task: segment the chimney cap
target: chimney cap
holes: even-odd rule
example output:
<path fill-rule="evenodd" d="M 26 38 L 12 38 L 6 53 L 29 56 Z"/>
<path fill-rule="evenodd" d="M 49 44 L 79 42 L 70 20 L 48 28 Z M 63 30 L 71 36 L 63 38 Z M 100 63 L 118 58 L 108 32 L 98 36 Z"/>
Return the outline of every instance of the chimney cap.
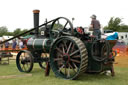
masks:
<path fill-rule="evenodd" d="M 36 9 L 32 11 L 34 12 L 32 13 L 39 13 L 41 11 L 37 9 Z"/>

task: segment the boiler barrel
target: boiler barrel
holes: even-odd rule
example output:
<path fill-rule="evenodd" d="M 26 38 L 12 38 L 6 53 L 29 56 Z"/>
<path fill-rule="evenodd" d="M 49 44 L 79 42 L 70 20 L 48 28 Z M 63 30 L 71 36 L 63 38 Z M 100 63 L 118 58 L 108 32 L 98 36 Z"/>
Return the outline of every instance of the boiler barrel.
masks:
<path fill-rule="evenodd" d="M 52 41 L 46 38 L 44 39 L 32 39 L 28 40 L 27 45 L 28 50 L 30 50 L 33 51 L 31 50 L 35 51 L 39 51 L 48 53 L 50 48 L 51 42 Z"/>

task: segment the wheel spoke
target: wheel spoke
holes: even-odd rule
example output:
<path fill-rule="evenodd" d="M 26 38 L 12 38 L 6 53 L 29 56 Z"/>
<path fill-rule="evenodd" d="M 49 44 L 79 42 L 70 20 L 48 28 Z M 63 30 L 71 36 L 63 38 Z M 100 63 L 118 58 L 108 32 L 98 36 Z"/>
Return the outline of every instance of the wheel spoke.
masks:
<path fill-rule="evenodd" d="M 64 66 L 63 64 L 59 69 L 59 73 L 61 70 Z"/>
<path fill-rule="evenodd" d="M 70 56 L 72 56 L 80 51 L 79 50 L 79 49 L 75 51 L 70 54 Z"/>
<path fill-rule="evenodd" d="M 55 58 L 54 61 L 62 61 L 62 58 Z"/>
<path fill-rule="evenodd" d="M 77 56 L 72 56 L 72 58 L 80 58 L 80 55 L 75 55 Z"/>
<path fill-rule="evenodd" d="M 63 58 L 62 57 L 64 56 L 60 53 L 57 53 L 57 57 Z"/>
<path fill-rule="evenodd" d="M 60 67 L 64 64 L 63 63 L 59 61 L 57 62 L 59 67 Z M 63 67 L 62 66 L 62 68 L 63 68 Z"/>
<path fill-rule="evenodd" d="M 78 68 L 74 62 L 72 62 L 76 69 L 78 69 Z"/>
<path fill-rule="evenodd" d="M 26 63 L 28 68 L 29 68 L 29 66 L 28 62 Z"/>
<path fill-rule="evenodd" d="M 56 47 L 57 51 L 62 54 L 63 54 L 62 50 L 59 49 L 61 48 Z"/>
<path fill-rule="evenodd" d="M 26 71 L 26 70 L 24 63 L 22 68 Z"/>
<path fill-rule="evenodd" d="M 67 71 L 66 66 L 65 64 L 65 75 L 67 75 Z"/>
<path fill-rule="evenodd" d="M 19 60 L 23 60 L 23 56 L 21 54 L 21 59 Z"/>
<path fill-rule="evenodd" d="M 60 25 L 59 19 L 57 24 Z"/>
<path fill-rule="evenodd" d="M 25 71 L 29 70 L 28 69 L 27 63 L 24 65 L 26 70 Z"/>
<path fill-rule="evenodd" d="M 72 41 L 69 45 L 69 46 L 66 53 L 69 53 L 70 47 L 71 49 Z"/>
<path fill-rule="evenodd" d="M 69 68 L 70 66 L 72 70 L 76 73 L 75 69 L 74 69 L 70 63 L 69 64 Z"/>
<path fill-rule="evenodd" d="M 75 44 L 74 46 L 74 44 L 72 45 L 71 54 L 73 52 Z"/>
<path fill-rule="evenodd" d="M 63 41 L 63 43 L 66 49 L 67 49 L 67 46 L 65 41 Z"/>
<path fill-rule="evenodd" d="M 70 67 L 68 67 L 67 77 L 70 77 Z"/>
<path fill-rule="evenodd" d="M 66 53 L 64 47 L 63 43 L 61 46 L 62 46 L 63 54 Z"/>
<path fill-rule="evenodd" d="M 80 63 L 80 61 L 73 59 L 69 59 L 73 62 Z"/>
<path fill-rule="evenodd" d="M 68 20 L 64 26 L 64 28 L 67 26 L 68 22 Z"/>

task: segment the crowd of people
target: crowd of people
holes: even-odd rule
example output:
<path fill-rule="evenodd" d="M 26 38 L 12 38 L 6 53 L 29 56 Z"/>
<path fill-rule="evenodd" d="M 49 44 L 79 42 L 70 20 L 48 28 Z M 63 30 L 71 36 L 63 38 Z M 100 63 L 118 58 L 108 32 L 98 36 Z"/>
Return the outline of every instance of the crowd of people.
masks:
<path fill-rule="evenodd" d="M 26 41 L 22 39 L 19 39 L 17 42 L 16 39 L 15 39 L 11 41 L 13 42 L 12 43 L 6 42 L 5 43 L 0 45 L 0 50 L 18 50 L 22 49 L 26 47 Z M 0 65 L 1 63 L 1 54 L 4 52 L 0 52 Z M 11 53 L 10 52 L 6 52 L 6 53 L 11 55 Z M 1 40 L 0 42 L 2 42 Z"/>
<path fill-rule="evenodd" d="M 5 42 L 5 43 L 0 45 L 0 50 L 4 49 L 7 50 L 10 48 L 13 50 L 16 50 L 18 47 L 18 49 L 22 49 L 25 48 L 26 44 L 27 43 L 23 40 L 22 39 L 18 40 L 18 42 L 14 39 L 13 41 L 12 39 L 12 44 L 8 43 L 10 42 Z M 1 40 L 0 42 L 2 42 Z"/>

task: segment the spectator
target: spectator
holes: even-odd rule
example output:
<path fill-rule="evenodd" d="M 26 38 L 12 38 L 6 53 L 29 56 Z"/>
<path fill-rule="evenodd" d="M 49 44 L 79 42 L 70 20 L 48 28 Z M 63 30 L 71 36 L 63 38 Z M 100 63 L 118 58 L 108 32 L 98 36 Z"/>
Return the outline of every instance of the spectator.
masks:
<path fill-rule="evenodd" d="M 0 44 L 0 50 L 2 50 L 3 46 L 4 45 Z M 0 43 L 2 42 L 1 40 Z"/>
<path fill-rule="evenodd" d="M 12 47 L 13 50 L 15 50 L 17 45 L 16 40 L 13 40 Z"/>
<path fill-rule="evenodd" d="M 8 50 L 9 46 L 9 42 L 5 42 L 5 50 Z"/>
<path fill-rule="evenodd" d="M 24 47 L 23 42 L 24 41 L 20 40 L 19 45 L 19 49 L 25 48 Z"/>

